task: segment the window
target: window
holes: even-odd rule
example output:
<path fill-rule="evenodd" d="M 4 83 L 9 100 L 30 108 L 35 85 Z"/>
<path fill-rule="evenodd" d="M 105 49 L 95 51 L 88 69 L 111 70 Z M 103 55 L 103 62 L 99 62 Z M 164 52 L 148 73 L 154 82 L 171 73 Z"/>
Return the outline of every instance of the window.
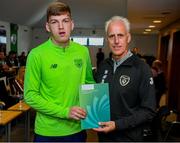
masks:
<path fill-rule="evenodd" d="M 69 38 L 73 41 L 78 43 L 82 45 L 89 46 L 97 46 L 99 47 L 102 46 L 100 47 L 104 46 L 104 38 L 102 37 L 85 37 L 87 36 L 83 37 L 78 37 L 74 36 L 74 37 Z"/>
<path fill-rule="evenodd" d="M 7 43 L 6 34 L 6 30 L 2 29 L 0 29 L 0 43 L 5 44 Z"/>
<path fill-rule="evenodd" d="M 87 39 L 89 38 L 85 37 L 72 37 L 71 39 L 75 42 L 76 42 L 82 45 L 87 45 L 85 46 L 89 45 L 87 43 Z"/>
<path fill-rule="evenodd" d="M 6 44 L 7 43 L 6 38 L 5 36 L 0 36 L 0 43 Z"/>
<path fill-rule="evenodd" d="M 89 40 L 89 45 L 92 46 L 103 46 L 104 44 L 104 38 L 102 37 L 90 37 Z"/>

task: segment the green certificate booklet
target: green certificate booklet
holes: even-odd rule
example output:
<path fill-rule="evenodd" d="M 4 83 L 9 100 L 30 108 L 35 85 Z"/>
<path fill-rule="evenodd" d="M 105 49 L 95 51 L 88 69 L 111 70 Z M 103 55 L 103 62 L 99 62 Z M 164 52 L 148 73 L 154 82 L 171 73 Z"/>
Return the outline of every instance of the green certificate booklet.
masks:
<path fill-rule="evenodd" d="M 98 122 L 110 121 L 110 113 L 109 94 L 109 88 L 108 83 L 102 83 L 98 84 L 85 84 L 80 86 L 79 94 L 80 96 L 80 106 L 86 110 L 87 114 L 86 118 L 82 120 L 81 121 L 81 128 L 84 129 L 88 129 L 95 128 L 99 127 Z"/>

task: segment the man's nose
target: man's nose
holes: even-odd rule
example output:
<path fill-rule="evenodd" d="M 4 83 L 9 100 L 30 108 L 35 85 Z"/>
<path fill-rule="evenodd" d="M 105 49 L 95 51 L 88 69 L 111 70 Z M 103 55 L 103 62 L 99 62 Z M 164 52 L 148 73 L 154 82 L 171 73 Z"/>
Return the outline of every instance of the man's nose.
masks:
<path fill-rule="evenodd" d="M 61 29 L 64 27 L 62 22 L 59 22 L 58 24 L 58 28 Z"/>
<path fill-rule="evenodd" d="M 119 43 L 119 39 L 118 36 L 115 36 L 114 41 L 115 43 Z"/>

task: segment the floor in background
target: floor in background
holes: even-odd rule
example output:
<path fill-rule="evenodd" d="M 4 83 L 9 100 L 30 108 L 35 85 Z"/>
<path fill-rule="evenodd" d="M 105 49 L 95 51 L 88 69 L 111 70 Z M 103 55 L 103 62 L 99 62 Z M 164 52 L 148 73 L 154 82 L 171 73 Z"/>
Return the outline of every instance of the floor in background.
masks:
<path fill-rule="evenodd" d="M 11 133 L 10 142 L 26 142 L 28 141 L 25 138 L 25 114 L 23 114 L 16 119 L 11 122 Z M 28 142 L 32 142 L 33 140 L 33 131 L 34 117 L 35 113 L 32 109 L 30 112 L 30 138 L 29 136 L 30 140 Z M 6 127 L 2 126 L 0 128 L 0 142 L 4 142 L 6 141 L 5 134 L 5 128 Z"/>

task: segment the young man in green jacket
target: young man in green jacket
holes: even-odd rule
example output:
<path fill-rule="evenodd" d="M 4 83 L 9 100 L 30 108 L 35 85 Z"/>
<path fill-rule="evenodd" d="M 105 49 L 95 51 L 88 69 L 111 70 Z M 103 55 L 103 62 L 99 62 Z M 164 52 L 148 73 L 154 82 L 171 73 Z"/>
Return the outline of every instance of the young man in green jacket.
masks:
<path fill-rule="evenodd" d="M 75 141 L 82 142 L 86 141 L 86 135 L 85 131 L 81 131 L 80 122 L 79 120 L 85 118 L 86 114 L 85 110 L 79 107 L 79 95 L 78 93 L 80 85 L 86 83 L 94 83 L 89 53 L 87 47 L 78 44 L 74 42 L 70 41 L 70 35 L 74 27 L 73 21 L 71 17 L 71 12 L 69 6 L 63 3 L 59 2 L 54 2 L 50 4 L 47 10 L 47 16 L 46 29 L 50 34 L 49 40 L 48 40 L 37 47 L 31 50 L 28 56 L 26 69 L 25 76 L 25 83 L 24 87 L 25 93 L 24 95 L 25 101 L 28 104 L 37 111 L 35 123 L 35 135 L 34 142 L 44 141 L 48 142 L 51 141 L 55 142 L 56 141 L 60 142 L 63 141 Z"/>

